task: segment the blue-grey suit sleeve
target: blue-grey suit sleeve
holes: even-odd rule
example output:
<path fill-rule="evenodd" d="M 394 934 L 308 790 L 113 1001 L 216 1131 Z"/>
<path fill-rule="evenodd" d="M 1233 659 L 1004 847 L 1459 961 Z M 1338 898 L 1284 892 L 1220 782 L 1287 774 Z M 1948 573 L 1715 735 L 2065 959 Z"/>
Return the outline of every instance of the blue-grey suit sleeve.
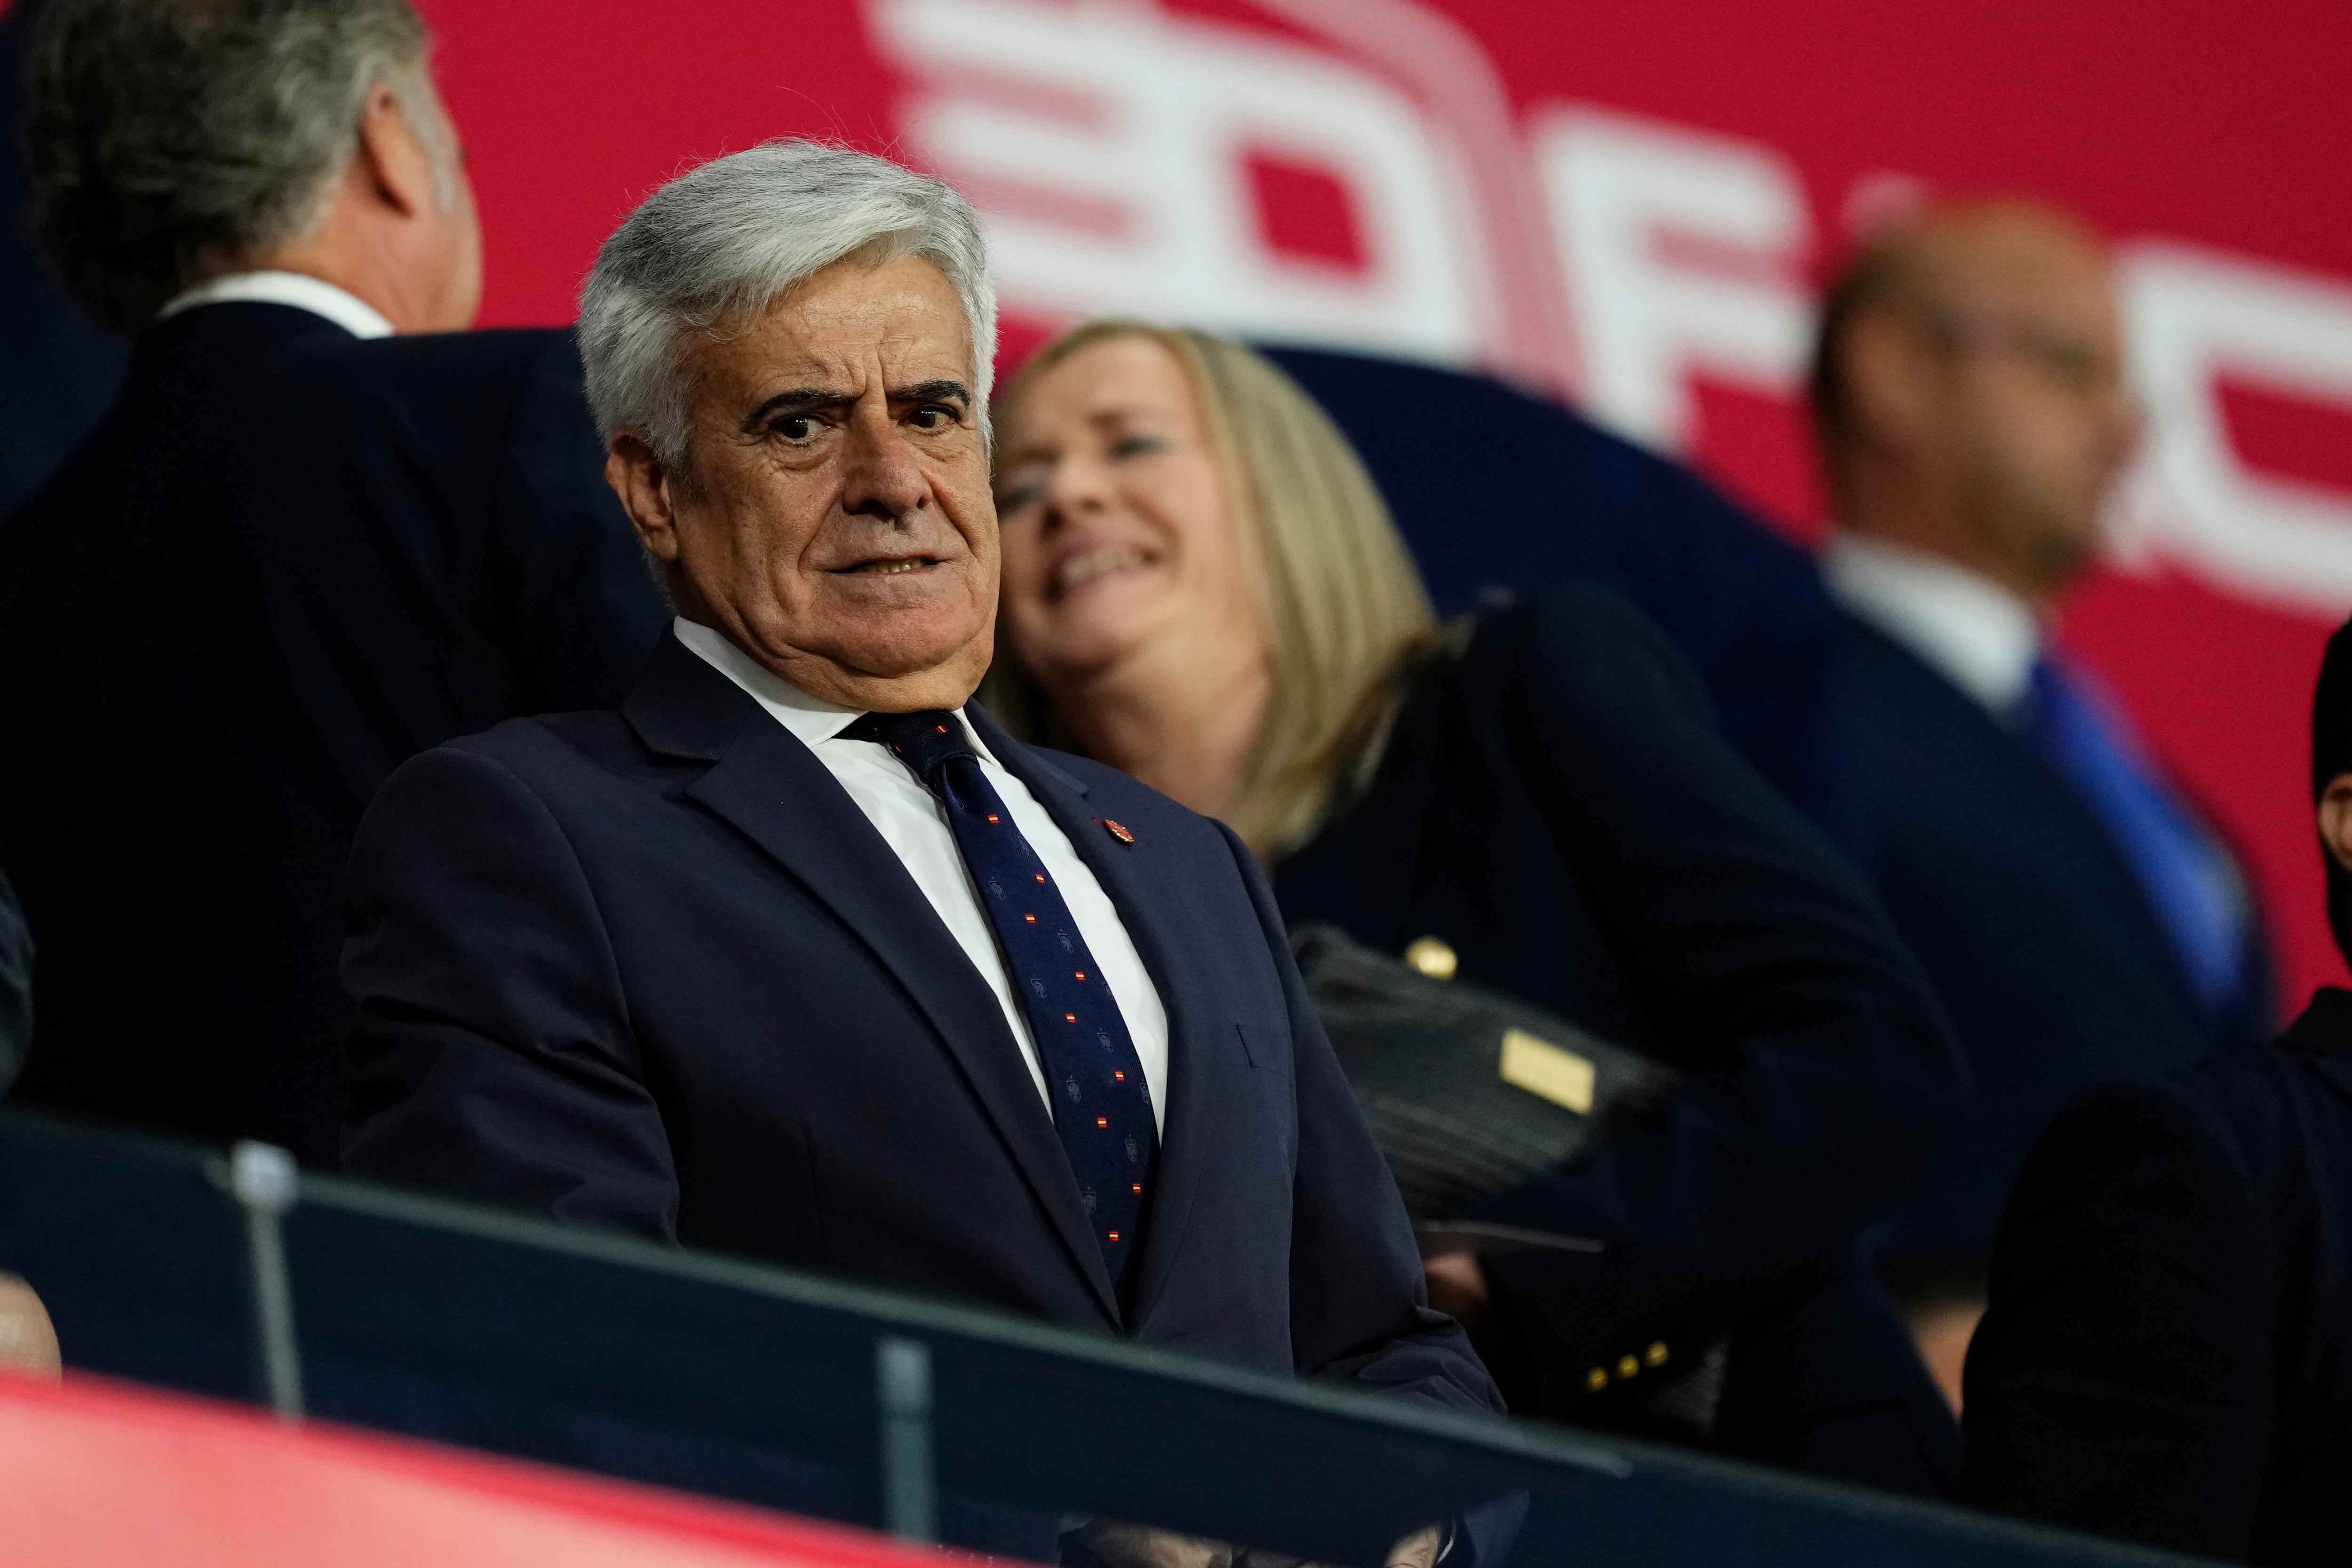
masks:
<path fill-rule="evenodd" d="M 446 746 L 414 758 L 383 784 L 362 822 L 348 869 L 342 977 L 356 1007 L 348 1054 L 351 1079 L 343 1146 L 343 1167 L 353 1175 L 424 1185 L 562 1221 L 675 1239 L 678 1186 L 661 1116 L 643 1079 L 619 974 L 592 889 L 557 821 L 520 779 L 496 760 Z"/>
<path fill-rule="evenodd" d="M 1501 1412 L 1502 1399 L 1459 1325 L 1427 1306 L 1419 1251 L 1394 1182 L 1364 1122 L 1292 960 L 1283 921 L 1257 860 L 1234 835 L 1219 825 L 1244 879 L 1284 988 L 1292 1037 L 1298 1141 L 1294 1188 L 1290 1280 L 1293 1355 L 1299 1372 L 1464 1410 Z"/>

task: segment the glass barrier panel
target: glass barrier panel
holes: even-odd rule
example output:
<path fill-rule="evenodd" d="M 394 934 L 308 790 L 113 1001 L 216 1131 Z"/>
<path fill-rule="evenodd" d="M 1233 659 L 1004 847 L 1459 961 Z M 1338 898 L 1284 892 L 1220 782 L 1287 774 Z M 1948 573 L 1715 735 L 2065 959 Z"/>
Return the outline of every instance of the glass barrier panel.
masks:
<path fill-rule="evenodd" d="M 1564 1429 L 1437 1410 L 821 1278 L 592 1233 L 328 1177 L 306 1176 L 279 1226 L 304 1400 L 311 1415 L 908 1534 L 984 1555 L 1087 1568 L 1129 1568 L 1159 1533 L 1223 1544 L 1158 1559 L 1238 1568 L 1382 1568 L 1398 1540 L 1433 1526 L 1454 1542 L 1448 1568 L 1633 1563 L 1667 1568 L 1817 1568 L 1823 1563 L 1890 1563 L 1933 1568 L 2163 1563 L 2155 1552 Z M 26 1274 L 50 1302 L 70 1365 L 201 1393 L 251 1398 L 257 1387 L 251 1234 L 224 1191 L 219 1160 L 0 1114 L 0 1267 Z"/>

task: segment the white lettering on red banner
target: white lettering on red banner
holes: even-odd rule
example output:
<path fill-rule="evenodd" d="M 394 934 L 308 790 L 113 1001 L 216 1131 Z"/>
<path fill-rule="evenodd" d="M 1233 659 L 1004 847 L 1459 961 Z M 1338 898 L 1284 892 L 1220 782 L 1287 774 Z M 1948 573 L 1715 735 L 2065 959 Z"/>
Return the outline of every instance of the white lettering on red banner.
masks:
<path fill-rule="evenodd" d="M 1463 164 L 1398 89 L 1317 51 L 1248 32 L 1166 17 L 1147 5 L 1046 5 L 1031 0 L 879 0 L 869 11 L 878 37 L 900 66 L 927 85 L 908 110 L 907 131 L 920 153 L 982 205 L 1006 307 L 1053 315 L 1128 313 L 1265 338 L 1339 345 L 1457 364 L 1476 357 L 1486 285 L 1483 239 Z M 1304 167 L 1336 180 L 1348 200 L 1362 253 L 1354 266 L 1284 256 L 1264 242 L 1248 174 L 1253 156 Z"/>
<path fill-rule="evenodd" d="M 2224 379 L 2267 385 L 2316 403 L 2352 406 L 2352 285 L 2177 245 L 2150 243 L 2129 247 L 2123 266 L 2133 379 L 2149 416 L 2150 431 L 2122 546 L 2132 553 L 2165 556 L 2192 565 L 2226 589 L 2336 616 L 2352 607 L 2352 495 L 2257 472 L 2240 460 L 2218 395 Z"/>
<path fill-rule="evenodd" d="M 1495 369 L 1542 386 L 1567 388 L 1593 418 L 1664 451 L 1685 454 L 1698 441 L 1693 380 L 1728 382 L 1777 398 L 1800 398 L 1815 310 L 1802 276 L 1815 239 L 1807 191 L 1787 159 L 1763 144 L 1564 102 L 1514 110 L 1473 39 L 1442 13 L 1402 0 L 1379 0 L 1391 34 L 1423 39 L 1428 68 L 1166 12 L 1146 0 L 867 0 L 870 28 L 882 51 L 916 84 L 901 117 L 912 150 L 970 194 L 986 216 L 1006 309 L 1047 319 L 1126 313 L 1252 337 Z M 2352 494 L 2254 471 L 2238 457 L 2221 408 L 2220 382 L 2234 377 L 2352 411 L 2352 282 L 2291 273 L 2245 258 L 2150 241 L 2126 247 L 2125 300 L 2135 382 L 2150 410 L 2149 444 L 2118 512 L 2115 551 L 2124 565 L 2178 563 L 2231 593 L 2330 616 L 2352 611 Z M 1324 183 L 1346 209 L 1346 256 L 1296 255 L 1266 234 L 1255 172 L 1271 163 Z M 1333 37 L 1332 3 L 1281 0 L 1273 10 Z M 1520 222 L 1518 192 L 1535 192 L 1546 223 Z"/>
<path fill-rule="evenodd" d="M 1787 163 L 1759 145 L 1581 109 L 1549 112 L 1533 129 L 1533 152 L 1549 203 L 1562 273 L 1581 350 L 1580 402 L 1593 417 L 1639 440 L 1669 451 L 1685 450 L 1693 432 L 1689 379 L 1699 371 L 1785 397 L 1800 387 L 1811 350 L 1814 314 L 1799 271 L 1810 247 L 1811 224 L 1801 184 Z"/>

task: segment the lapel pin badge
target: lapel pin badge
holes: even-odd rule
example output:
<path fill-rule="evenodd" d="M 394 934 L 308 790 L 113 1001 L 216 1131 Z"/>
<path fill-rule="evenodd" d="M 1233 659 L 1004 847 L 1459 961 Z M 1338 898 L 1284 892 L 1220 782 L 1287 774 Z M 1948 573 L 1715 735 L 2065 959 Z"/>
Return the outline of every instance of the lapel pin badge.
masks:
<path fill-rule="evenodd" d="M 1104 818 L 1097 818 L 1097 823 L 1105 828 L 1107 832 L 1122 844 L 1132 846 L 1136 841 L 1134 835 L 1125 826 L 1114 820 Z"/>

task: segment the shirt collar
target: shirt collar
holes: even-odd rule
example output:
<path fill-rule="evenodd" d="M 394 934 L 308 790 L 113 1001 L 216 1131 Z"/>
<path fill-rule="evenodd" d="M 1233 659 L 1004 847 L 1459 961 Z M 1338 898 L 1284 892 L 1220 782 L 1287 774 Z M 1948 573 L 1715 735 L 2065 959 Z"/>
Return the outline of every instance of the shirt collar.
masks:
<path fill-rule="evenodd" d="M 804 691 L 757 662 L 718 630 L 678 616 L 672 626 L 679 641 L 759 701 L 762 708 L 814 752 L 819 745 L 839 740 L 839 732 L 862 715 L 863 710 L 842 706 Z M 997 761 L 960 707 L 954 710 L 969 742 L 982 760 L 995 765 Z"/>
<path fill-rule="evenodd" d="M 331 321 L 362 340 L 394 336 L 395 330 L 389 320 L 363 300 L 338 286 L 310 275 L 280 270 L 255 270 L 221 276 L 181 293 L 165 305 L 156 317 L 160 321 L 203 305 L 236 302 L 261 302 L 303 309 Z"/>
<path fill-rule="evenodd" d="M 2000 585 L 1948 560 L 1880 540 L 1842 531 L 1835 535 L 1822 561 L 1829 589 L 1848 609 L 1916 654 L 1983 707 L 2004 715 L 2024 699 L 2042 645 L 2042 630 L 2033 607 Z"/>

